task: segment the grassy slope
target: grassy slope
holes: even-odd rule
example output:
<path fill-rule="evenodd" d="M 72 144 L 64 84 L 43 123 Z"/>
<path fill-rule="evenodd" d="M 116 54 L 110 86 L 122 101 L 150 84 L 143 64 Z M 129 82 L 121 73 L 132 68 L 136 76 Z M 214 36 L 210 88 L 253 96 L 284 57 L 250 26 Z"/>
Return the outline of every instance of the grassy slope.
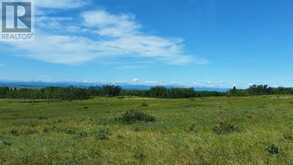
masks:
<path fill-rule="evenodd" d="M 48 103 L 44 102 L 32 103 L 19 100 L 0 100 L 0 164 L 58 164 L 177 164 L 254 164 L 286 164 L 293 163 L 293 96 L 268 96 L 266 97 L 226 98 L 227 97 L 183 99 L 170 100 L 166 99 L 118 98 L 97 98 L 85 101 L 63 102 Z M 119 117 L 124 112 L 133 109 L 139 109 L 156 117 L 157 121 L 153 123 L 139 123 L 128 125 L 115 121 L 115 117 Z M 220 122 L 231 123 L 239 127 L 240 131 L 222 135 L 216 134 L 212 129 Z M 111 133 L 109 140 L 99 140 L 96 136 L 98 130 L 108 128 Z M 266 147 L 272 144 L 278 145 L 280 154 L 273 155 L 266 151 Z M 141 106 L 145 102 L 148 106 Z"/>

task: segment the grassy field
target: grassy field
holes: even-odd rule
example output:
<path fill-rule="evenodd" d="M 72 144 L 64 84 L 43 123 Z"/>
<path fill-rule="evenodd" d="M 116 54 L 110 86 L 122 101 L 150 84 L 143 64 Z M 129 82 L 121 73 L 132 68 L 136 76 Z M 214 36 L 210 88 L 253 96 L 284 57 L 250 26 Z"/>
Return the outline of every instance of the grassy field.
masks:
<path fill-rule="evenodd" d="M 261 96 L 259 97 L 218 97 L 183 99 L 113 98 L 96 98 L 84 101 L 62 102 L 11 100 L 0 100 L 0 165 L 13 164 L 19 165 L 24 164 L 66 164 L 70 165 L 79 164 L 154 164 L 170 165 L 175 164 L 181 165 L 188 164 L 221 164 L 225 165 L 274 164 L 283 165 L 293 164 L 293 96 Z M 119 120 L 129 109 L 143 112 L 154 117 L 155 121 L 146 122 L 140 121 L 129 123 Z"/>

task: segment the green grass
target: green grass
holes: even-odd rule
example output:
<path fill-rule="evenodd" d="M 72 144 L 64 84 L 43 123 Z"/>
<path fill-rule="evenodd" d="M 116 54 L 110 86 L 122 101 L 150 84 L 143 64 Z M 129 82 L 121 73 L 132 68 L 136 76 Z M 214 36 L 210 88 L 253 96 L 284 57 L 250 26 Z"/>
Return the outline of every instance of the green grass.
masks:
<path fill-rule="evenodd" d="M 43 164 L 66 164 L 70 165 L 79 164 L 152 164 L 160 164 L 165 165 L 172 164 L 221 164 L 225 165 L 274 164 L 293 164 L 293 96 L 261 96 L 259 97 L 218 97 L 183 99 L 116 98 L 97 98 L 85 101 L 59 102 L 12 100 L 0 100 L 0 164 Z M 125 113 L 134 110 L 139 111 L 156 118 L 150 122 L 138 121 L 131 123 L 126 123 L 119 120 Z"/>

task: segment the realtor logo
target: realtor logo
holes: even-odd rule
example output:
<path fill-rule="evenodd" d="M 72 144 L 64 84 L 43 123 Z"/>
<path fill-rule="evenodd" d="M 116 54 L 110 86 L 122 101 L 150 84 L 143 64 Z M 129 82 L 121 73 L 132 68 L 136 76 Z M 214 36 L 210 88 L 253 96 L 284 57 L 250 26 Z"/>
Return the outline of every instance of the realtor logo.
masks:
<path fill-rule="evenodd" d="M 0 40 L 7 40 L 11 41 L 16 40 L 29 40 L 33 39 L 33 17 L 32 19 L 33 14 L 32 9 L 33 9 L 31 0 L 14 0 L 16 1 L 10 0 L 6 0 L 6 2 L 1 1 L 0 6 L 0 12 L 1 16 L 0 17 L 1 21 L 0 22 L 1 24 L 0 29 L 1 27 L 0 36 Z"/>
<path fill-rule="evenodd" d="M 28 33 L 32 32 L 32 9 L 31 2 L 2 2 L 2 32 L 5 33 Z"/>

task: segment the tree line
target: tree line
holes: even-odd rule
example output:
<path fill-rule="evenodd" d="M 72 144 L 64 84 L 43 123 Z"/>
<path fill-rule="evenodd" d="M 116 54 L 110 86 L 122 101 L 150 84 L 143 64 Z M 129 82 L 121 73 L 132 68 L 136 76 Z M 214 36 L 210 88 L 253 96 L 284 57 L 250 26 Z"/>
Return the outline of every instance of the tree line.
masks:
<path fill-rule="evenodd" d="M 109 97 L 122 96 L 134 96 L 143 97 L 166 98 L 185 98 L 198 97 L 221 96 L 244 96 L 267 95 L 276 95 L 293 94 L 293 88 L 282 88 L 284 87 L 274 88 L 270 87 L 267 85 L 253 85 L 246 89 L 238 89 L 235 87 L 227 92 L 205 91 L 196 91 L 192 88 L 169 88 L 161 86 L 153 87 L 148 90 L 129 90 L 123 89 L 119 86 L 111 85 L 104 85 L 106 86 L 101 86 L 85 88 L 71 87 L 50 87 L 38 89 L 24 88 L 16 88 L 0 87 L 0 98 L 30 99 L 46 99 L 69 100 L 82 100 L 97 96 Z"/>
<path fill-rule="evenodd" d="M 26 88 L 16 88 L 0 87 L 0 98 L 4 98 L 27 99 L 47 99 L 70 100 L 82 100 L 97 96 L 109 97 L 122 96 L 132 96 L 145 97 L 166 98 L 186 98 L 195 97 L 218 96 L 222 96 L 226 94 L 219 92 L 200 91 L 196 91 L 192 88 L 169 88 L 161 86 L 153 87 L 148 90 L 131 90 L 123 89 L 119 86 L 111 85 L 106 85 L 104 86 L 99 86 L 86 88 L 70 87 L 50 87 L 38 89 Z"/>
<path fill-rule="evenodd" d="M 253 85 L 246 89 L 238 89 L 235 87 L 229 91 L 228 90 L 227 95 L 232 96 L 249 96 L 266 95 L 293 95 L 293 88 L 278 87 L 274 88 L 267 85 Z"/>
<path fill-rule="evenodd" d="M 62 88 L 56 87 L 51 87 L 39 89 L 21 88 L 16 88 L 0 87 L 0 98 L 6 98 L 25 99 L 49 99 L 68 100 L 76 100 L 89 99 L 90 97 L 89 93 L 85 89 L 73 87 Z"/>

